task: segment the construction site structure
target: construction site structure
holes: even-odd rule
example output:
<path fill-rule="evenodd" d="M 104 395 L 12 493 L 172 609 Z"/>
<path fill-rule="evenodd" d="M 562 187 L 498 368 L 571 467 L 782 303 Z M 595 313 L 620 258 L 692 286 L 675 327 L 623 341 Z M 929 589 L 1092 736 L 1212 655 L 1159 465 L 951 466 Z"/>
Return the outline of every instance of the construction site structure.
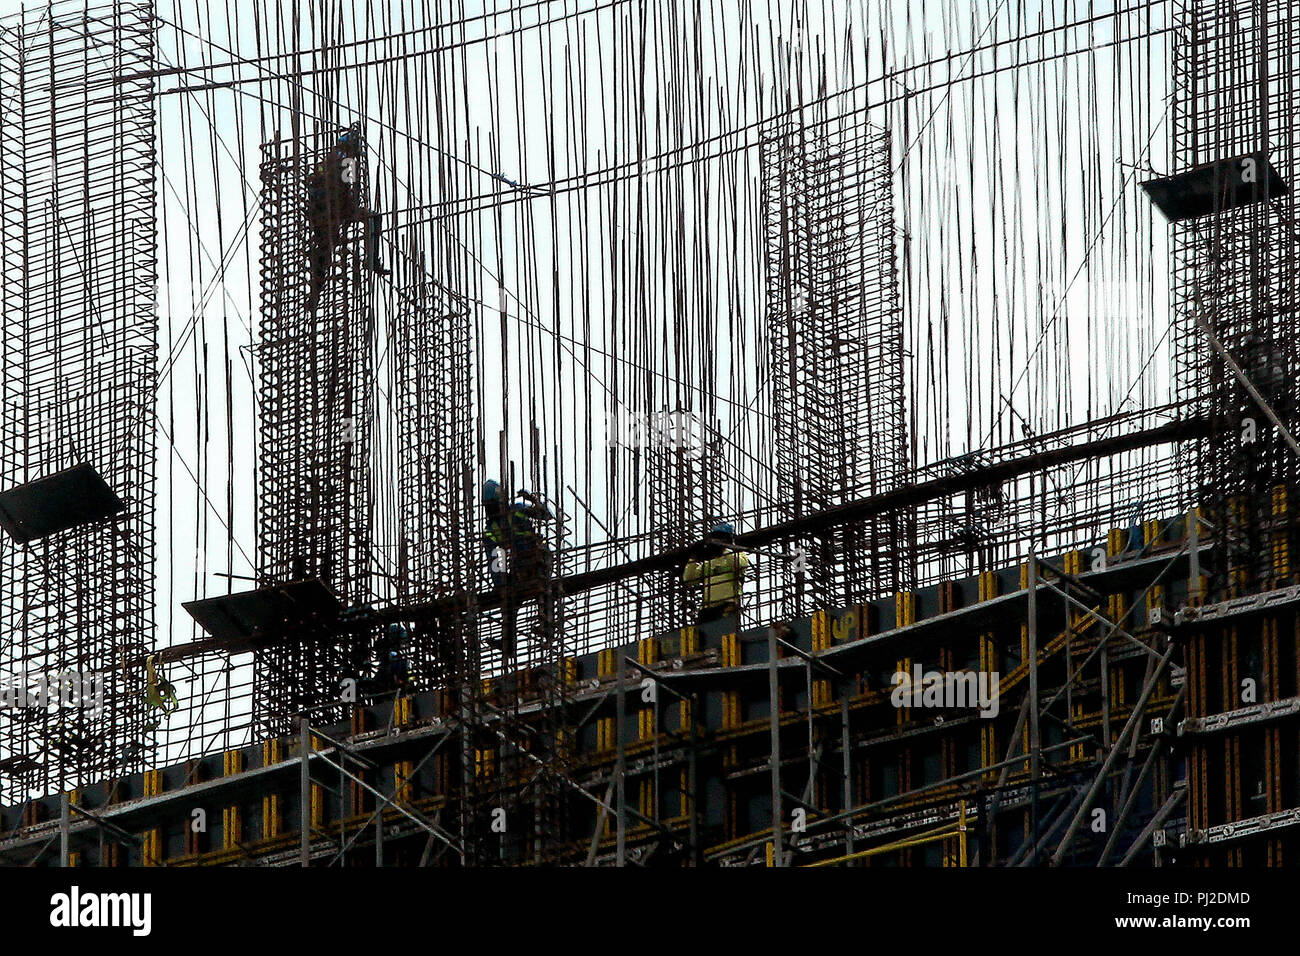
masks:
<path fill-rule="evenodd" d="M 9 704 L 0 713 L 0 861 L 29 866 L 211 865 L 1228 866 L 1292 864 L 1300 810 L 1300 587 L 1293 567 L 1300 487 L 1295 280 L 1294 0 L 1179 4 L 1172 17 L 1172 172 L 1141 184 L 1171 226 L 1175 397 L 1045 429 L 1019 419 L 1013 440 L 981 441 L 969 410 L 967 453 L 918 458 L 904 331 L 916 270 L 901 189 L 916 130 L 860 108 L 831 109 L 827 63 L 780 40 L 769 113 L 752 126 L 752 237 L 733 217 L 730 243 L 752 242 L 757 268 L 719 292 L 707 229 L 682 242 L 686 216 L 713 214 L 712 180 L 643 182 L 644 140 L 607 177 L 609 268 L 579 291 L 559 261 L 605 252 L 584 223 L 561 239 L 558 197 L 590 183 L 532 186 L 501 174 L 502 144 L 474 142 L 453 107 L 413 116 L 398 157 L 393 121 L 351 122 L 343 43 L 322 43 L 320 66 L 230 62 L 258 74 L 168 88 L 181 96 L 261 82 L 285 128 L 264 129 L 256 172 L 259 225 L 248 371 L 256 399 L 251 588 L 199 589 L 184 605 L 202 635 L 156 646 L 153 530 L 156 433 L 177 444 L 153 406 L 175 352 L 158 364 L 155 81 L 161 76 L 152 4 L 119 2 L 22 16 L 0 30 L 4 236 L 0 356 L 0 677 L 48 689 L 91 674 L 105 686 L 102 708 Z M 755 558 L 742 606 L 707 624 L 684 569 L 704 542 Z M 312 217 L 312 180 L 347 138 L 353 212 L 327 235 Z M 593 446 L 593 405 L 571 386 L 579 366 L 606 389 L 607 408 L 636 417 L 636 442 Z M 198 688 L 170 739 L 156 710 L 184 669 Z M 671 17 L 653 36 L 685 76 L 700 53 Z M 560 330 L 579 327 L 565 294 L 611 319 L 598 346 Z M 720 406 L 758 406 L 752 442 L 719 425 Z M 719 312 L 739 340 L 727 372 L 738 400 L 720 390 Z M 993 436 L 1017 396 L 1018 378 L 994 398 Z M 600 352 L 630 366 L 602 381 L 588 364 Z M 441 73 L 431 85 L 465 108 L 473 96 Z M 757 302 L 756 338 L 735 318 L 748 295 Z M 492 506 L 509 526 L 505 547 L 488 535 Z M 698 146 L 677 123 L 671 162 Z M 421 58 L 392 53 L 365 63 L 375 70 Z M 646 110 L 644 95 L 618 90 L 615 102 Z M 487 210 L 491 236 L 459 220 Z M 522 299 L 552 305 L 550 329 Z M 252 674 L 246 699 L 231 684 L 237 670 Z M 731 523 L 742 530 L 724 545 L 709 536 Z"/>
<path fill-rule="evenodd" d="M 391 705 L 357 706 L 345 726 L 316 727 L 213 758 L 152 770 L 5 811 L 0 859 L 19 864 L 80 865 L 363 864 L 462 865 L 472 842 L 481 862 L 668 865 L 1204 865 L 1281 863 L 1300 828 L 1294 783 L 1245 756 L 1236 790 L 1183 772 L 1188 754 L 1225 746 L 1247 755 L 1254 739 L 1273 737 L 1281 754 L 1294 753 L 1300 704 L 1294 618 L 1300 603 L 1296 586 L 1218 604 L 1187 603 L 1198 569 L 1220 546 L 1181 517 L 1147 523 L 1136 543 L 1124 527 L 1107 536 L 1099 560 L 1080 550 L 865 604 L 821 611 L 783 626 L 730 633 L 721 624 L 683 628 L 571 660 L 566 677 L 574 751 L 564 771 L 516 762 L 505 776 L 495 761 L 513 749 L 512 726 L 548 727 L 546 692 L 521 673 L 487 681 L 480 725 L 468 728 L 452 695 L 440 690 L 400 697 Z M 1258 702 L 1189 715 L 1220 675 L 1191 649 L 1280 633 L 1292 635 L 1278 646 L 1290 666 L 1270 669 Z M 572 829 L 560 840 L 539 830 L 540 800 L 511 801 L 534 788 L 537 773 L 555 773 Z M 475 834 L 461 830 L 464 801 L 484 784 L 466 771 L 496 779 L 495 807 L 473 798 Z M 497 744 L 478 748 L 476 767 L 464 768 L 458 752 L 468 731 L 495 733 Z M 994 675 L 992 687 L 928 682 L 930 672 Z M 204 810 L 205 828 L 193 826 L 195 807 Z"/>
<path fill-rule="evenodd" d="M 32 520 L 25 533 L 12 527 L 0 539 L 0 682 L 15 695 L 52 699 L 98 695 L 100 707 L 19 706 L 8 700 L 0 724 L 0 801 L 22 800 L 24 794 L 69 787 L 140 769 L 155 746 L 156 734 L 142 698 L 144 670 L 117 666 L 153 649 L 155 633 L 154 524 L 156 455 L 154 403 L 158 369 L 155 111 L 153 102 L 154 22 L 152 3 L 117 2 L 56 18 L 34 9 L 8 21 L 0 36 L 0 215 L 4 249 L 0 292 L 0 488 L 8 490 L 46 479 L 52 503 L 37 502 L 30 511 L 5 509 L 11 520 Z M 49 514 L 82 508 L 99 521 L 70 527 L 42 521 Z M 105 100 L 101 91 L 123 73 L 137 76 Z M 106 52 L 87 47 L 88 30 L 102 38 Z"/>

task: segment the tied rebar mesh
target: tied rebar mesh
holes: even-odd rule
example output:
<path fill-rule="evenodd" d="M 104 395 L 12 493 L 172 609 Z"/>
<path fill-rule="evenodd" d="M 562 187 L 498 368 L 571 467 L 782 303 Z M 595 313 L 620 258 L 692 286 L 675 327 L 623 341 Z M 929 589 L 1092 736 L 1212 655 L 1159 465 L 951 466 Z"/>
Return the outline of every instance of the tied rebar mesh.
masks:
<path fill-rule="evenodd" d="M 398 266 L 411 273 L 396 290 L 395 320 L 391 334 L 398 465 L 397 481 L 401 515 L 396 590 L 401 603 L 422 603 L 476 589 L 482 563 L 474 504 L 477 500 L 473 469 L 474 418 L 473 414 L 472 315 L 469 304 L 427 273 L 423 255 Z M 417 630 L 408 655 L 415 687 L 453 686 L 477 676 L 477 668 L 468 665 L 469 623 L 450 619 Z"/>
<path fill-rule="evenodd" d="M 324 160 L 338 136 L 336 131 L 324 133 L 317 144 L 279 140 L 264 144 L 261 171 L 263 198 L 260 343 L 257 350 L 259 434 L 257 470 L 257 531 L 258 573 L 263 583 L 319 578 L 348 608 L 370 600 L 370 430 L 374 389 L 373 314 L 370 305 L 364 222 L 345 223 L 317 308 L 309 310 L 309 264 L 306 177 L 314 165 Z M 346 719 L 340 699 L 340 680 L 354 672 L 368 650 L 358 639 L 322 633 L 299 633 L 255 656 L 254 716 L 260 733 L 279 736 L 292 732 L 292 716 L 315 707 L 313 722 L 321 725 Z M 359 194 L 366 197 L 366 162 L 358 162 Z"/>
<path fill-rule="evenodd" d="M 1184 459 L 1184 475 L 1212 527 L 1221 530 L 1227 545 L 1208 568 L 1211 594 L 1227 597 L 1248 588 L 1282 584 L 1274 569 L 1274 552 L 1295 546 L 1285 526 L 1297 475 L 1297 457 L 1208 340 L 1196 319 L 1204 321 L 1293 435 L 1298 427 L 1296 280 L 1300 250 L 1294 198 L 1299 173 L 1293 122 L 1298 107 L 1292 65 L 1300 55 L 1299 5 L 1291 0 L 1271 0 L 1263 4 L 1228 4 L 1199 0 L 1179 6 L 1176 17 L 1172 148 L 1177 172 L 1201 164 L 1263 152 L 1291 190 L 1285 194 L 1175 225 L 1173 290 L 1176 324 L 1175 372 L 1179 398 L 1189 403 L 1191 412 L 1213 421 L 1213 435 L 1192 445 Z"/>
<path fill-rule="evenodd" d="M 908 469 L 902 381 L 903 320 L 895 268 L 890 133 L 859 119 L 826 125 L 824 106 L 765 126 L 761 143 L 761 184 L 766 252 L 766 310 L 778 480 L 783 517 L 797 518 L 896 486 Z M 906 515 L 899 514 L 792 543 L 808 560 L 787 562 L 787 614 L 798 617 L 817 607 L 856 602 L 912 585 L 912 539 Z"/>
<path fill-rule="evenodd" d="M 7 802 L 139 769 L 156 744 L 143 700 L 143 667 L 135 666 L 154 641 L 153 523 L 155 467 L 154 408 L 158 322 L 156 311 L 155 128 L 152 80 L 138 78 L 155 65 L 153 4 L 121 3 L 34 9 L 0 23 L 0 226 L 3 230 L 0 330 L 0 488 L 9 488 L 85 462 L 93 466 L 125 504 L 125 510 L 105 521 L 68 530 L 23 546 L 0 534 L 0 680 L 6 687 L 30 689 L 70 672 L 103 680 L 102 707 L 17 704 L 0 714 L 0 800 Z"/>

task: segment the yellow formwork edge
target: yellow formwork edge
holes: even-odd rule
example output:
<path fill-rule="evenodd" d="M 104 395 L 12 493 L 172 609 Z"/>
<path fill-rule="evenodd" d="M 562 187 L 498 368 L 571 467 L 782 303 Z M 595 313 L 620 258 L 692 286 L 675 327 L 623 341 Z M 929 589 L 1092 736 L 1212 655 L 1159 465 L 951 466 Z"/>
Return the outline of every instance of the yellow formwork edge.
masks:
<path fill-rule="evenodd" d="M 722 696 L 723 711 L 722 716 L 722 729 L 733 729 L 741 725 L 741 708 L 739 691 L 723 691 Z"/>
<path fill-rule="evenodd" d="M 896 626 L 908 626 L 916 622 L 916 596 L 911 592 L 895 592 Z"/>
<path fill-rule="evenodd" d="M 1164 606 L 1166 595 L 1166 586 L 1158 583 L 1151 586 L 1147 593 L 1146 604 L 1148 610 L 1155 608 Z"/>
<path fill-rule="evenodd" d="M 162 861 L 161 836 L 161 831 L 156 828 L 145 833 L 142 845 L 141 865 L 147 867 L 160 865 Z"/>
<path fill-rule="evenodd" d="M 262 818 L 261 823 L 262 839 L 277 838 L 283 831 L 282 818 L 282 801 L 280 795 L 272 793 L 262 797 Z M 283 740 L 279 738 L 271 738 L 262 742 L 262 754 L 263 766 L 271 766 L 284 760 L 284 747 Z"/>
<path fill-rule="evenodd" d="M 223 825 L 222 848 L 227 850 L 236 847 L 242 840 L 242 814 L 237 804 L 223 808 L 222 815 Z"/>
<path fill-rule="evenodd" d="M 654 713 L 653 708 L 643 708 L 638 711 L 638 740 L 649 740 L 654 737 L 656 732 L 655 728 Z"/>
<path fill-rule="evenodd" d="M 1125 604 L 1125 597 L 1121 594 L 1112 594 L 1107 596 L 1107 613 L 1112 621 L 1122 621 L 1126 615 Z"/>
<path fill-rule="evenodd" d="M 740 666 L 741 660 L 739 638 L 737 634 L 728 634 L 723 636 L 721 645 L 722 651 L 722 666 L 727 667 Z"/>
<path fill-rule="evenodd" d="M 656 663 L 659 659 L 660 654 L 659 639 L 656 637 L 650 637 L 638 641 L 638 662 L 646 666 Z"/>
<path fill-rule="evenodd" d="M 896 661 L 896 671 L 906 675 L 909 682 L 911 678 L 911 668 L 912 662 L 910 658 L 903 658 Z M 907 707 L 898 707 L 896 710 L 896 724 L 902 724 L 907 723 L 911 720 L 910 713 L 910 709 Z"/>
<path fill-rule="evenodd" d="M 1144 545 L 1150 545 L 1157 542 L 1162 535 L 1163 530 L 1159 521 L 1155 519 L 1151 519 L 1143 524 L 1143 539 Z"/>
<path fill-rule="evenodd" d="M 617 663 L 616 650 L 612 648 L 607 648 L 599 651 L 597 660 L 598 668 L 598 677 L 610 677 L 616 675 L 616 667 Z"/>
<path fill-rule="evenodd" d="M 323 827 L 325 823 L 325 790 L 320 784 L 312 783 L 310 787 L 310 817 L 311 825 L 315 827 Z M 315 744 L 313 740 L 315 750 Z"/>
<path fill-rule="evenodd" d="M 414 768 L 414 761 L 408 760 L 404 761 L 397 761 L 394 766 L 394 776 L 395 798 L 396 802 L 405 804 L 411 802 L 413 791 L 412 779 Z M 485 751 L 478 751 L 476 755 L 481 755 Z"/>
<path fill-rule="evenodd" d="M 282 831 L 282 810 L 281 799 L 278 794 L 271 794 L 263 797 L 262 802 L 262 838 L 267 839 L 279 836 Z"/>
<path fill-rule="evenodd" d="M 812 648 L 814 653 L 829 649 L 832 644 L 832 629 L 831 616 L 824 610 L 819 610 L 814 612 L 812 619 Z M 831 695 L 829 680 L 818 679 L 813 682 L 812 692 L 814 697 L 812 703 L 814 707 L 824 706 L 829 702 Z"/>
<path fill-rule="evenodd" d="M 655 813 L 653 783 L 650 779 L 640 781 L 640 785 L 638 805 L 640 814 L 645 817 L 655 819 Z"/>
<path fill-rule="evenodd" d="M 223 849 L 230 849 L 238 845 L 242 838 L 242 815 L 237 805 L 230 805 L 222 809 L 222 819 L 223 831 L 222 835 Z M 223 776 L 233 776 L 242 773 L 244 769 L 243 756 L 242 752 L 237 750 L 228 750 L 223 753 Z"/>
<path fill-rule="evenodd" d="M 682 657 L 694 655 L 699 653 L 699 633 L 696 627 L 692 626 L 680 629 L 680 653 Z"/>
<path fill-rule="evenodd" d="M 830 635 L 829 614 L 824 610 L 815 610 L 811 619 L 812 641 L 812 650 L 816 652 L 829 648 L 831 643 Z"/>

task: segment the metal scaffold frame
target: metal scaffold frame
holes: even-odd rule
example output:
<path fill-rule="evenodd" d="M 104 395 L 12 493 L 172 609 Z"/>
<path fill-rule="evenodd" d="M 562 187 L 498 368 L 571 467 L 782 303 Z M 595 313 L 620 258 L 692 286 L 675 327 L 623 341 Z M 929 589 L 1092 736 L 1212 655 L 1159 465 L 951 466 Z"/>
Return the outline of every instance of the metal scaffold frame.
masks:
<path fill-rule="evenodd" d="M 1187 729 L 1210 723 L 1251 703 L 1283 701 L 1300 690 L 1296 636 L 1284 606 L 1266 612 L 1248 629 L 1198 613 L 1202 602 L 1225 603 L 1295 584 L 1296 508 L 1300 455 L 1294 436 L 1300 416 L 1295 377 L 1300 360 L 1296 290 L 1300 264 L 1295 198 L 1300 168 L 1295 132 L 1297 63 L 1300 59 L 1299 5 L 1292 0 L 1264 0 L 1248 4 L 1217 4 L 1199 0 L 1178 7 L 1174 77 L 1174 156 L 1180 170 L 1231 160 L 1232 174 L 1264 184 L 1252 202 L 1234 207 L 1218 194 L 1211 214 L 1175 225 L 1174 303 L 1178 320 L 1177 373 L 1181 396 L 1214 427 L 1206 438 L 1189 446 L 1185 472 L 1222 547 L 1196 584 L 1180 630 L 1187 671 Z M 1201 861 L 1229 865 L 1282 864 L 1291 850 L 1284 836 L 1270 834 L 1247 845 L 1223 837 L 1254 832 L 1257 824 L 1293 813 L 1300 801 L 1289 767 L 1296 744 L 1294 728 L 1273 723 L 1248 724 L 1232 735 L 1187 734 L 1187 842 Z M 1285 187 L 1280 194 L 1272 188 L 1274 170 Z M 1260 165 L 1260 176 L 1248 175 L 1246 165 Z"/>
<path fill-rule="evenodd" d="M 766 308 L 775 418 L 778 484 L 785 493 L 783 517 L 798 517 L 895 486 L 909 470 L 903 395 L 903 324 L 894 259 L 893 176 L 890 133 L 859 118 L 829 124 L 824 103 L 764 127 L 761 145 L 761 184 L 766 252 Z M 809 557 L 806 571 L 791 571 L 781 579 L 785 597 L 779 613 L 797 615 L 838 602 L 853 602 L 915 585 L 914 526 L 905 512 L 796 543 Z"/>
<path fill-rule="evenodd" d="M 157 340 L 154 79 L 155 22 L 152 2 L 118 2 L 63 8 L 56 18 L 41 7 L 0 22 L 0 228 L 3 232 L 0 329 L 0 489 L 7 490 L 76 466 L 91 465 L 125 506 L 115 516 L 23 544 L 0 534 L 0 681 L 8 688 L 49 689 L 54 702 L 19 703 L 0 717 L 0 800 L 8 802 L 139 768 L 157 742 L 143 699 L 143 669 L 121 666 L 152 649 L 154 638 L 154 495 L 156 462 L 154 424 Z M 102 707 L 69 706 L 59 691 L 93 679 L 102 682 Z M 113 86 L 123 73 L 134 78 Z"/>
<path fill-rule="evenodd" d="M 1184 474 L 1213 524 L 1222 525 L 1229 544 L 1222 561 L 1207 569 L 1211 593 L 1227 596 L 1275 582 L 1271 527 L 1276 517 L 1275 488 L 1296 486 L 1300 456 L 1274 437 L 1268 414 L 1224 360 L 1223 351 L 1242 371 L 1288 431 L 1295 432 L 1300 411 L 1292 382 L 1300 361 L 1295 285 L 1300 265 L 1300 243 L 1294 199 L 1300 162 L 1293 131 L 1296 109 L 1294 64 L 1300 52 L 1300 34 L 1295 26 L 1296 3 L 1285 0 L 1246 4 L 1222 4 L 1199 0 L 1177 8 L 1173 114 L 1174 159 L 1180 170 L 1247 155 L 1264 156 L 1290 188 L 1285 193 L 1174 225 L 1175 261 L 1172 281 L 1177 322 L 1176 373 L 1180 396 L 1197 414 L 1215 422 L 1214 435 L 1189 447 Z M 1248 433 L 1254 421 L 1259 438 Z"/>
<path fill-rule="evenodd" d="M 374 397 L 374 317 L 369 294 L 371 276 L 366 263 L 366 222 L 345 222 L 316 309 L 309 308 L 310 271 L 307 176 L 334 149 L 339 130 L 319 132 L 319 142 L 274 139 L 262 146 L 263 220 L 261 260 L 261 341 L 256 353 L 259 382 L 257 484 L 258 574 L 263 584 L 317 578 L 347 607 L 363 605 L 371 598 L 370 437 Z M 260 733 L 283 736 L 292 732 L 291 716 L 339 698 L 338 680 L 355 668 L 353 659 L 365 646 L 341 648 L 333 635 L 305 634 L 255 656 L 254 719 Z M 367 196 L 366 162 L 357 163 L 358 194 Z"/>

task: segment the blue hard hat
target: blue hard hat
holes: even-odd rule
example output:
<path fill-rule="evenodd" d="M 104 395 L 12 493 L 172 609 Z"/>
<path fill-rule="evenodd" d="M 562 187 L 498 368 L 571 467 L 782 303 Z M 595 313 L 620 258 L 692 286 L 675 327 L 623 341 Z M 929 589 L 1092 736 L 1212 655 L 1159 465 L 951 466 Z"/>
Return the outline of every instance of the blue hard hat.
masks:
<path fill-rule="evenodd" d="M 711 534 L 718 535 L 723 535 L 730 536 L 735 534 L 734 524 L 723 522 L 714 526 L 711 530 Z"/>
<path fill-rule="evenodd" d="M 493 480 L 487 480 L 482 487 L 482 502 L 487 503 L 499 500 L 502 496 L 501 487 L 497 481 Z"/>
<path fill-rule="evenodd" d="M 394 622 L 389 624 L 387 631 L 387 636 L 391 639 L 402 640 L 406 638 L 406 630 L 402 624 Z"/>

